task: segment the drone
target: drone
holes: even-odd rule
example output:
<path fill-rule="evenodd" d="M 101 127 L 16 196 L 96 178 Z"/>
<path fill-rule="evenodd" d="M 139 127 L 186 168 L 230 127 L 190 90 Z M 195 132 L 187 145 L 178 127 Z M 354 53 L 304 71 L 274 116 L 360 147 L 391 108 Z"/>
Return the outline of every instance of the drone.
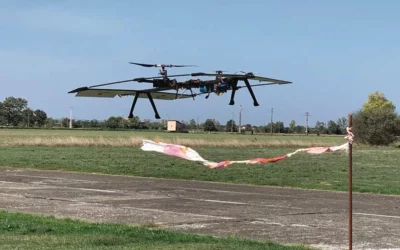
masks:
<path fill-rule="evenodd" d="M 132 64 L 144 67 L 159 67 L 159 76 L 151 77 L 143 77 L 126 80 L 107 83 L 85 87 L 80 87 L 67 93 L 76 93 L 76 97 L 89 97 L 112 98 L 117 97 L 134 96 L 132 104 L 129 113 L 128 118 L 133 118 L 133 112 L 137 102 L 138 98 L 147 98 L 150 102 L 155 114 L 156 120 L 161 118 L 157 110 L 154 100 L 173 100 L 191 98 L 195 99 L 196 96 L 205 95 L 205 99 L 209 98 L 211 93 L 215 93 L 218 97 L 230 91 L 231 93 L 229 105 L 235 105 L 234 99 L 236 91 L 242 88 L 247 88 L 253 100 L 255 106 L 260 106 L 253 91 L 252 87 L 276 84 L 290 84 L 293 82 L 263 77 L 254 75 L 252 72 L 246 72 L 242 71 L 231 74 L 224 74 L 224 71 L 218 70 L 213 73 L 207 73 L 201 72 L 185 74 L 168 75 L 165 68 L 178 67 L 197 67 L 197 65 L 152 64 L 139 63 L 135 62 L 129 62 Z M 126 82 L 150 83 L 154 86 L 149 89 L 136 90 L 126 89 L 114 89 L 96 88 L 99 87 L 123 83 Z M 190 76 L 194 78 L 182 81 L 178 81 L 176 77 Z M 210 80 L 203 80 L 193 77 L 202 77 L 215 77 Z M 249 80 L 253 80 L 264 83 L 250 85 Z M 245 85 L 239 87 L 239 81 L 243 81 Z M 194 93 L 192 89 L 199 89 L 199 93 Z M 190 91 L 190 94 L 185 94 L 184 91 Z M 167 92 L 172 90 L 176 93 Z M 180 89 L 184 93 L 179 93 Z"/>

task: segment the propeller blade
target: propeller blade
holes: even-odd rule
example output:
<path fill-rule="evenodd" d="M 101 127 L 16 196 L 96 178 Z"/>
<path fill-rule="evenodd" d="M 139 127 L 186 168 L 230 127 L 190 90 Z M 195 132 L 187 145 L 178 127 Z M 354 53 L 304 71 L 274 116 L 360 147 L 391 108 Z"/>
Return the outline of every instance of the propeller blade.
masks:
<path fill-rule="evenodd" d="M 133 81 L 148 80 L 150 79 L 163 78 L 163 76 L 157 76 L 153 77 L 142 77 L 133 79 Z M 167 77 L 176 77 L 187 76 L 191 76 L 191 74 L 180 74 L 178 75 L 170 75 Z"/>
<path fill-rule="evenodd" d="M 255 75 L 256 74 L 261 74 L 258 72 L 248 72 L 242 71 L 238 71 L 236 72 L 235 73 L 235 74 L 239 72 L 243 74 L 249 74 L 250 73 Z"/>
<path fill-rule="evenodd" d="M 173 65 L 169 64 L 171 65 L 164 65 L 164 67 L 199 67 L 196 65 Z"/>
<path fill-rule="evenodd" d="M 196 73 L 192 73 L 191 76 L 227 76 L 236 77 L 239 75 L 231 74 L 227 74 L 211 73 L 198 72 Z"/>
<path fill-rule="evenodd" d="M 145 67 L 157 67 L 157 65 L 153 64 L 146 64 L 140 63 L 130 62 L 128 63 L 133 64 Z"/>
<path fill-rule="evenodd" d="M 148 64 L 132 62 L 128 62 L 131 64 L 133 64 L 145 67 L 199 67 L 196 65 L 182 65 L 166 64 Z"/>

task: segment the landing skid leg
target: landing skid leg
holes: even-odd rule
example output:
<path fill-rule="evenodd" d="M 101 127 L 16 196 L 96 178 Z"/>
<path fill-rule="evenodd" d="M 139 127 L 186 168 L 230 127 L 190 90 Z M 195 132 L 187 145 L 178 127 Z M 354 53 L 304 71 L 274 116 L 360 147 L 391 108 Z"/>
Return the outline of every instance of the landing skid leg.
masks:
<path fill-rule="evenodd" d="M 155 104 L 151 95 L 150 92 L 147 92 L 147 95 L 150 102 L 152 106 L 155 113 L 155 117 L 156 119 L 160 119 L 160 117 L 156 108 Z"/>
<path fill-rule="evenodd" d="M 233 105 L 235 104 L 234 100 L 235 94 L 237 88 L 237 84 L 238 82 L 239 81 L 235 80 L 232 87 L 231 97 L 229 105 Z"/>
<path fill-rule="evenodd" d="M 131 108 L 129 113 L 128 118 L 133 118 L 133 111 L 135 106 L 140 93 L 138 92 L 136 92 Z"/>
<path fill-rule="evenodd" d="M 244 81 L 247 87 L 254 102 L 254 106 L 259 106 L 258 102 L 257 101 L 253 91 L 247 79 L 244 79 Z"/>

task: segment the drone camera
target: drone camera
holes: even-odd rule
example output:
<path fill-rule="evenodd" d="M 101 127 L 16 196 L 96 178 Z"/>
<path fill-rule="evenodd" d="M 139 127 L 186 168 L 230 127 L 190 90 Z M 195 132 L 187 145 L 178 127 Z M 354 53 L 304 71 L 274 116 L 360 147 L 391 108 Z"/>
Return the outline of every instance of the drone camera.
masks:
<path fill-rule="evenodd" d="M 201 85 L 199 89 L 201 93 L 206 93 L 207 91 L 207 89 L 205 85 L 202 85 L 202 87 Z"/>

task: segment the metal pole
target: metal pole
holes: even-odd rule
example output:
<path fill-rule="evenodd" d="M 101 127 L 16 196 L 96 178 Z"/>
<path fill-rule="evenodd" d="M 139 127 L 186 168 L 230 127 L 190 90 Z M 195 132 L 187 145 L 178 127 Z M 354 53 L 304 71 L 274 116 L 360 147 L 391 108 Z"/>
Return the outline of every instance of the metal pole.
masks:
<path fill-rule="evenodd" d="M 273 133 L 273 108 L 271 108 L 271 131 L 270 132 L 272 136 Z"/>
<path fill-rule="evenodd" d="M 70 116 L 69 127 L 71 130 L 72 126 L 72 107 L 70 107 Z"/>
<path fill-rule="evenodd" d="M 238 132 L 241 133 L 241 119 L 242 105 L 240 105 L 239 116 L 239 128 Z"/>
<path fill-rule="evenodd" d="M 349 246 L 349 250 L 352 250 L 352 142 L 349 141 L 349 145 L 348 168 L 348 190 L 349 194 L 348 209 L 348 217 L 349 215 L 348 221 L 348 228 Z M 352 132 L 352 114 L 349 114 L 348 117 L 349 123 L 348 128 L 349 126 L 349 131 Z"/>
<path fill-rule="evenodd" d="M 306 112 L 306 134 L 307 136 L 309 132 L 308 131 L 308 122 L 309 112 Z"/>

